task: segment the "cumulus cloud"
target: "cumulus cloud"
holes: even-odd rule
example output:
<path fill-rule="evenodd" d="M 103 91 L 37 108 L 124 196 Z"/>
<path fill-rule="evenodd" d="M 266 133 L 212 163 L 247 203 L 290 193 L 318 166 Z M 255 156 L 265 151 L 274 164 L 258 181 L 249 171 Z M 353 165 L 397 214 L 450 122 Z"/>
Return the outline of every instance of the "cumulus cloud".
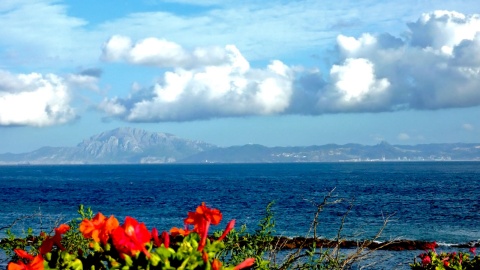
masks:
<path fill-rule="evenodd" d="M 100 106 L 109 116 L 118 117 L 128 121 L 181 121 L 222 117 L 275 114 L 314 114 L 357 112 L 379 112 L 403 110 L 432 110 L 476 106 L 480 105 L 480 27 L 480 15 L 466 15 L 451 11 L 436 11 L 422 15 L 418 20 L 407 24 L 408 30 L 399 37 L 386 33 L 377 34 L 365 33 L 357 37 L 337 35 L 337 62 L 326 71 L 287 66 L 279 61 L 273 61 L 266 68 L 252 68 L 249 63 L 235 46 L 194 48 L 189 50 L 176 43 L 164 39 L 148 38 L 134 42 L 126 36 L 113 36 L 105 43 L 102 56 L 104 60 L 171 69 L 163 74 L 161 80 L 154 86 L 131 92 L 130 96 L 105 99 Z"/>
<path fill-rule="evenodd" d="M 152 38 L 146 38 L 135 43 L 128 37 L 116 35 L 112 37 L 104 44 L 103 49 L 102 59 L 106 61 L 125 61 L 131 64 L 164 67 L 189 68 L 208 65 L 217 65 L 228 61 L 229 51 L 227 48 L 216 47 L 204 48 L 197 48 L 190 52 L 186 50 L 176 43 L 164 39 Z"/>
<path fill-rule="evenodd" d="M 47 126 L 65 123 L 75 118 L 75 112 L 70 106 L 70 94 L 67 84 L 63 78 L 53 74 L 49 74 L 43 75 L 38 73 L 22 74 L 13 74 L 6 71 L 0 70 L 0 125 L 43 126 Z"/>
<path fill-rule="evenodd" d="M 331 82 L 324 96 L 320 97 L 318 107 L 324 111 L 375 111 L 384 109 L 385 100 L 388 96 L 388 91 L 391 83 L 385 78 L 377 78 L 374 65 L 370 60 L 363 58 L 347 58 L 342 65 L 333 65 L 330 71 L 330 76 Z"/>
<path fill-rule="evenodd" d="M 106 99 L 100 104 L 100 108 L 112 116 L 117 116 L 129 121 L 147 122 L 162 121 L 182 121 L 220 117 L 254 115 L 263 115 L 281 113 L 288 108 L 292 91 L 292 70 L 280 61 L 274 61 L 264 69 L 254 69 L 235 46 L 229 45 L 222 48 L 198 48 L 190 52 L 183 49 L 178 45 L 172 42 L 155 39 L 149 41 L 161 46 L 162 50 L 154 47 L 140 53 L 136 50 L 138 44 L 144 44 L 144 40 L 132 46 L 116 46 L 120 44 L 127 44 L 125 37 L 114 37 L 107 42 L 104 51 L 104 57 L 110 60 L 123 60 L 134 64 L 153 65 L 163 67 L 175 66 L 174 70 L 166 72 L 160 82 L 147 89 L 133 91 L 129 97 L 123 99 L 118 97 Z"/>
<path fill-rule="evenodd" d="M 336 38 L 340 63 L 331 67 L 328 85 L 323 89 L 319 89 L 319 102 L 317 108 L 317 113 L 342 112 L 392 111 L 406 109 L 429 110 L 475 106 L 480 105 L 480 23 L 480 15 L 465 15 L 457 12 L 443 11 L 436 11 L 421 16 L 416 22 L 409 23 L 406 38 L 401 39 L 386 33 L 377 35 L 366 33 L 357 38 L 340 35 Z"/>

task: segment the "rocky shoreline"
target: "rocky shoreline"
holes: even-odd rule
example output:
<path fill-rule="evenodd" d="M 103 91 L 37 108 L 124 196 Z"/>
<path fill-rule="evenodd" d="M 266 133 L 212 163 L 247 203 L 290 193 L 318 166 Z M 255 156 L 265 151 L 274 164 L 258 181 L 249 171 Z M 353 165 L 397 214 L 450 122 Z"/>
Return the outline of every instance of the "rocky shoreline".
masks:
<path fill-rule="evenodd" d="M 413 240 L 396 240 L 389 242 L 356 241 L 350 240 L 344 240 L 340 242 L 340 248 L 356 248 L 363 245 L 370 249 L 375 249 L 396 251 L 411 250 L 427 250 L 429 245 L 431 246 L 432 242 Z M 337 241 L 326 239 L 319 239 L 300 237 L 289 238 L 287 237 L 275 237 L 271 244 L 282 249 L 296 249 L 302 247 L 311 247 L 315 241 L 317 247 L 331 248 L 337 246 Z M 480 241 L 472 241 L 467 243 L 447 245 L 450 247 L 459 248 L 480 247 Z"/>
<path fill-rule="evenodd" d="M 356 241 L 350 240 L 342 240 L 339 245 L 342 248 L 348 249 L 351 248 L 356 248 L 363 245 L 367 248 L 372 249 L 395 251 L 414 250 L 428 250 L 431 246 L 433 242 L 414 240 L 396 240 L 389 242 Z M 312 246 L 315 241 L 316 247 L 331 248 L 337 246 L 337 241 L 321 238 L 313 239 L 315 238 L 295 237 L 291 238 L 282 236 L 275 236 L 270 243 L 271 245 L 283 250 L 303 248 L 307 248 Z M 35 237 L 28 237 L 25 239 L 7 239 L 9 238 L 0 239 L 0 246 L 14 243 L 19 241 L 25 244 L 35 244 L 39 239 Z M 463 248 L 480 247 L 480 241 L 471 241 L 467 243 L 455 244 L 448 245 L 448 247 L 455 248 Z M 240 240 L 238 244 L 242 245 L 242 240 Z"/>

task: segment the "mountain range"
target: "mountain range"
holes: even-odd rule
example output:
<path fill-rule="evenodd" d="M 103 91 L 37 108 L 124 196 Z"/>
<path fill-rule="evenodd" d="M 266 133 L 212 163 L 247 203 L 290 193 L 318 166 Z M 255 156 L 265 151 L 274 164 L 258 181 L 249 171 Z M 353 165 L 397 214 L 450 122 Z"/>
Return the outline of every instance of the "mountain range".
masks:
<path fill-rule="evenodd" d="M 141 129 L 133 128 L 118 128 L 92 136 L 73 147 L 44 147 L 31 152 L 18 154 L 8 153 L 0 154 L 0 165 L 29 164 L 100 164 L 197 163 L 250 163 L 301 162 L 341 162 L 394 161 L 480 161 L 480 143 L 452 143 L 405 145 L 394 145 L 384 142 L 374 145 L 348 144 L 343 145 L 331 144 L 316 146 L 277 147 L 268 147 L 256 144 L 249 144 L 241 146 L 221 147 L 201 141 L 183 139 L 168 133 L 149 132 Z"/>

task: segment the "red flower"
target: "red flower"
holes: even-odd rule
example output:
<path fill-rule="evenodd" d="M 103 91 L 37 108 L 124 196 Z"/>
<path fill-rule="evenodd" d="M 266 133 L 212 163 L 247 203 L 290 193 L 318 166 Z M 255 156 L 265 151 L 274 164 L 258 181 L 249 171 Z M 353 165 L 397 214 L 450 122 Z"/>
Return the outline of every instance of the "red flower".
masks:
<path fill-rule="evenodd" d="M 235 266 L 234 270 L 238 270 L 246 268 L 251 266 L 255 263 L 255 259 L 253 258 L 249 258 L 243 261 L 243 262 L 236 266 Z"/>
<path fill-rule="evenodd" d="M 158 247 L 160 247 L 162 244 L 163 243 L 165 247 L 165 248 L 169 248 L 170 238 L 170 237 L 167 232 L 163 231 L 161 237 L 162 238 L 159 238 L 158 231 L 156 228 L 153 228 L 152 231 L 152 236 L 154 240 L 154 244 Z"/>
<path fill-rule="evenodd" d="M 430 256 L 426 255 L 428 256 L 424 256 L 422 259 L 422 264 L 425 266 L 431 263 L 431 259 Z"/>
<path fill-rule="evenodd" d="M 159 239 L 158 230 L 155 228 L 153 228 L 152 231 L 152 237 L 154 241 L 154 244 L 158 247 L 160 247 L 162 243 L 163 242 Z"/>
<path fill-rule="evenodd" d="M 220 237 L 219 237 L 217 241 L 222 241 L 234 227 L 235 223 L 235 220 L 231 220 L 227 225 L 224 231 Z"/>
<path fill-rule="evenodd" d="M 468 250 L 474 255 L 476 254 L 476 247 L 472 247 Z"/>
<path fill-rule="evenodd" d="M 163 243 L 165 247 L 165 248 L 169 248 L 170 241 L 170 237 L 168 233 L 165 231 L 163 231 L 161 236 L 162 236 Z"/>
<path fill-rule="evenodd" d="M 10 262 L 7 267 L 7 270 L 42 270 L 44 269 L 43 262 L 43 258 L 39 255 L 35 256 L 35 257 L 29 254 L 25 251 L 20 249 L 14 249 L 15 253 L 21 258 L 30 261 L 27 265 L 22 261 L 16 262 L 18 263 Z"/>
<path fill-rule="evenodd" d="M 40 246 L 39 250 L 42 255 L 48 253 L 52 250 L 53 246 L 54 245 L 55 245 L 61 250 L 65 250 L 65 249 L 61 243 L 62 237 L 61 239 L 61 235 L 66 233 L 70 228 L 68 225 L 64 224 L 61 225 L 55 229 L 55 233 L 54 236 L 47 236 L 45 240 L 43 241 L 41 246 Z"/>
<path fill-rule="evenodd" d="M 202 234 L 204 229 L 207 222 L 210 224 L 217 225 L 219 224 L 222 218 L 221 212 L 217 209 L 210 208 L 206 207 L 205 203 L 203 201 L 200 206 L 198 206 L 195 212 L 189 212 L 187 218 L 183 221 L 187 225 L 194 225 L 193 231 Z"/>
<path fill-rule="evenodd" d="M 219 224 L 222 218 L 221 212 L 217 209 L 210 208 L 206 207 L 205 203 L 204 202 L 199 206 L 198 206 L 195 212 L 189 212 L 187 217 L 184 221 L 188 231 L 188 225 L 194 225 L 193 231 L 199 234 L 201 239 L 199 245 L 198 250 L 203 250 L 206 243 L 206 240 L 210 224 L 217 225 Z"/>
<path fill-rule="evenodd" d="M 99 212 L 92 220 L 84 219 L 81 223 L 79 229 L 82 233 L 84 237 L 88 239 L 91 238 L 96 242 L 101 242 L 105 245 L 107 242 L 111 233 L 119 226 L 118 220 L 112 215 L 107 219 L 103 214 Z"/>
<path fill-rule="evenodd" d="M 112 234 L 113 243 L 115 247 L 120 253 L 123 258 L 123 254 L 131 256 L 135 256 L 138 252 L 142 251 L 147 257 L 150 257 L 150 254 L 145 247 L 152 237 L 150 233 L 147 229 L 144 223 L 140 223 L 135 219 L 130 217 L 126 217 L 124 224 L 122 226 L 115 229 Z"/>

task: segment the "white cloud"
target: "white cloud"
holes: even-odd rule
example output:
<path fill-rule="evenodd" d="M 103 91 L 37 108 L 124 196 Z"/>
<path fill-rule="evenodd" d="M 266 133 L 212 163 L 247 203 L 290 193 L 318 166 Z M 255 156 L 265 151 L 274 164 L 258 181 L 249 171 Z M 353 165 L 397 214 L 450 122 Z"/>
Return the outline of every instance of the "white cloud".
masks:
<path fill-rule="evenodd" d="M 438 10 L 431 13 L 425 13 L 416 21 L 418 22 L 408 24 L 411 32 L 411 44 L 414 46 L 418 46 L 424 48 L 432 48 L 441 51 L 446 54 L 451 54 L 453 47 L 458 45 L 465 40 L 472 40 L 478 32 L 480 28 L 480 16 L 478 15 L 467 16 L 459 12 L 442 10 Z"/>
<path fill-rule="evenodd" d="M 226 46 L 225 48 L 215 47 L 204 48 L 200 47 L 195 49 L 190 53 L 177 43 L 163 39 L 159 39 L 151 37 L 139 41 L 134 44 L 130 38 L 123 36 L 115 35 L 104 44 L 102 58 L 107 61 L 125 61 L 132 64 L 162 67 L 189 68 L 197 66 L 212 65 L 220 64 L 229 60 L 228 57 L 231 46 Z"/>
<path fill-rule="evenodd" d="M 125 36 L 115 35 L 110 38 L 103 46 L 102 57 L 105 61 L 119 61 L 123 60 L 127 58 L 132 46 L 132 42 L 130 38 Z"/>
<path fill-rule="evenodd" d="M 274 0 L 266 2 L 260 1 L 220 1 L 216 0 L 196 2 L 192 0 L 173 0 L 169 6 L 181 5 L 177 10 L 173 8 L 169 11 L 122 13 L 115 2 L 107 1 L 98 5 L 99 9 L 107 10 L 115 8 L 116 12 L 97 16 L 95 11 L 90 12 L 93 16 L 81 15 L 83 10 L 89 10 L 89 4 L 81 1 L 35 0 L 1 0 L 0 5 L 0 61 L 7 68 L 20 65 L 30 67 L 63 67 L 73 65 L 93 65 L 98 59 L 98 47 L 108 37 L 118 34 L 138 39 L 155 36 L 159 36 L 187 47 L 208 46 L 235 44 L 249 60 L 290 59 L 306 58 L 313 53 L 326 49 L 342 30 L 351 35 L 362 29 L 375 29 L 381 32 L 396 31 L 404 25 L 405 18 L 412 18 L 414 14 L 434 9 L 447 9 L 454 8 L 460 11 L 470 11 L 476 0 L 454 1 L 424 1 L 420 3 L 381 1 L 373 3 L 369 0 L 359 0 L 351 3 L 334 1 L 324 2 L 313 0 L 288 1 Z M 133 5 L 133 10 L 155 9 L 154 5 L 144 6 L 144 1 Z M 190 7 L 188 13 L 182 12 L 187 4 L 201 7 Z M 155 4 L 164 5 L 162 0 L 146 0 Z"/>
<path fill-rule="evenodd" d="M 337 39 L 338 51 L 342 64 L 333 66 L 330 71 L 330 85 L 318 92 L 320 104 L 319 112 L 380 111 L 391 111 L 405 109 L 425 110 L 476 106 L 480 105 L 480 59 L 480 15 L 464 15 L 456 12 L 436 11 L 421 16 L 419 20 L 409 24 L 409 31 L 406 39 L 400 39 L 388 34 L 375 35 L 364 34 L 357 38 L 340 35 Z"/>
<path fill-rule="evenodd" d="M 178 54 L 164 54 L 170 56 L 162 59 L 161 63 L 175 63 L 180 66 L 171 71 L 166 72 L 161 81 L 149 89 L 141 91 L 133 91 L 127 99 L 116 98 L 104 100 L 99 107 L 110 115 L 120 117 L 128 121 L 142 122 L 157 121 L 182 121 L 220 117 L 275 114 L 284 112 L 289 106 L 292 93 L 292 86 L 293 76 L 291 69 L 279 61 L 273 61 L 266 69 L 257 69 L 251 68 L 249 63 L 242 55 L 235 46 L 230 45 L 221 50 L 214 48 L 213 54 L 204 48 L 196 48 L 193 53 L 184 51 L 184 62 L 176 61 Z M 198 51 L 202 51 L 201 55 L 214 55 L 214 61 L 209 61 L 209 57 L 199 61 Z M 224 55 L 220 64 L 216 55 Z M 143 64 L 151 63 L 150 59 L 145 58 Z M 156 54 L 151 54 L 152 59 L 158 59 Z M 197 66 L 199 62 L 206 65 Z M 179 47 L 174 46 L 174 51 Z M 194 66 L 194 68 L 184 68 Z"/>
<path fill-rule="evenodd" d="M 99 104 L 99 108 L 105 112 L 109 115 L 121 115 L 125 113 L 126 111 L 126 107 L 120 104 L 118 98 L 114 98 L 112 99 L 105 99 Z"/>
<path fill-rule="evenodd" d="M 357 38 L 339 35 L 337 39 L 338 64 L 332 65 L 326 78 L 319 70 L 288 67 L 280 61 L 274 61 L 265 69 L 251 68 L 249 63 L 235 46 L 215 47 L 198 47 L 189 51 L 176 43 L 164 39 L 148 38 L 134 43 L 128 37 L 114 36 L 104 46 L 103 57 L 110 61 L 125 61 L 131 64 L 153 66 L 173 69 L 164 73 L 160 82 L 150 88 L 135 92 L 126 98 L 115 98 L 104 101 L 101 106 L 112 116 L 120 117 L 128 121 L 180 121 L 234 116 L 276 114 L 315 114 L 353 112 L 378 112 L 410 109 L 427 110 L 476 106 L 480 105 L 480 59 L 473 55 L 480 51 L 480 16 L 468 15 L 442 11 L 422 15 L 420 19 L 410 24 L 408 34 L 401 38 L 386 33 L 377 35 L 366 33 Z M 417 37 L 429 36 L 420 42 Z M 448 32 L 452 38 L 442 37 Z"/>
<path fill-rule="evenodd" d="M 98 85 L 99 79 L 98 77 L 84 74 L 70 74 L 66 77 L 66 81 L 71 88 L 84 88 L 92 90 L 97 92 L 100 90 Z"/>
<path fill-rule="evenodd" d="M 377 110 L 384 104 L 384 100 L 387 95 L 390 84 L 388 80 L 384 78 L 378 79 L 375 74 L 374 64 L 367 59 L 361 58 L 347 58 L 343 65 L 335 65 L 330 69 L 331 87 L 325 94 L 329 99 L 320 99 L 321 103 L 319 105 L 321 110 L 331 108 L 332 111 L 348 111 L 352 110 L 356 111 Z"/>
<path fill-rule="evenodd" d="M 69 106 L 70 98 L 69 90 L 64 80 L 59 76 L 52 74 L 48 74 L 44 75 L 36 73 L 24 74 L 12 74 L 8 72 L 0 70 L 0 125 L 5 125 L 46 126 L 66 123 L 75 118 L 75 111 Z"/>

